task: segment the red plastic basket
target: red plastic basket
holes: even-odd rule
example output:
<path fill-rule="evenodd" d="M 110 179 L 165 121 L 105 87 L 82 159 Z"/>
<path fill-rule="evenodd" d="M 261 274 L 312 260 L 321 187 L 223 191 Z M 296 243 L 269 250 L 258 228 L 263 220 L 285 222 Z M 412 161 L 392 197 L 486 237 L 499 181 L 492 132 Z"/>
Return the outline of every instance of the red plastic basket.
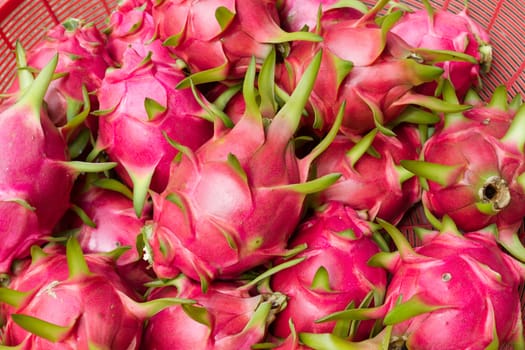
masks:
<path fill-rule="evenodd" d="M 0 92 L 6 91 L 14 77 L 15 69 L 15 57 L 13 50 L 17 39 L 27 49 L 33 47 L 42 37 L 46 30 L 71 17 L 76 17 L 95 24 L 101 28 L 107 17 L 118 4 L 118 0 L 0 0 Z M 525 3 L 521 0 L 468 0 L 468 6 L 471 17 L 488 30 L 492 38 L 493 54 L 492 70 L 483 78 L 483 87 L 480 93 L 482 97 L 488 97 L 498 85 L 505 84 L 511 98 L 525 92 L 525 31 L 522 17 L 525 12 Z M 399 226 L 412 241 L 417 244 L 417 239 L 412 229 L 415 226 L 428 225 L 420 208 L 415 208 Z M 465 7 L 465 0 L 429 0 L 435 8 L 441 8 L 457 13 Z M 422 0 L 396 0 L 415 8 L 423 8 Z M 366 4 L 373 5 L 375 0 L 363 0 Z M 525 230 L 523 225 L 521 229 L 522 237 Z M 522 291 L 522 301 L 525 297 Z"/>

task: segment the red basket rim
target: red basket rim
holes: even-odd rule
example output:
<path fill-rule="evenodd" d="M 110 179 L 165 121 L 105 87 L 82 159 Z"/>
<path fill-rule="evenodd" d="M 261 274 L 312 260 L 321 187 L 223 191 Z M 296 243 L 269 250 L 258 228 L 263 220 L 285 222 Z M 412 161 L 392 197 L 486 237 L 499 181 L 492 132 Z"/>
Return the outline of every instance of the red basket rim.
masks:
<path fill-rule="evenodd" d="M 24 3 L 24 0 L 0 0 L 0 23 L 4 21 L 23 1 Z"/>

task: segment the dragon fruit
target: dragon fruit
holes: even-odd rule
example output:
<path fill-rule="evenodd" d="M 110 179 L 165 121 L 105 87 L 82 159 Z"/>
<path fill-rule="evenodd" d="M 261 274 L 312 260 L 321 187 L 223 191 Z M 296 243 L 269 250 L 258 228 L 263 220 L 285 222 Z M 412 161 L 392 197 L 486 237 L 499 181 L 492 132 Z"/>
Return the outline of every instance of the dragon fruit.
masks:
<path fill-rule="evenodd" d="M 138 236 L 150 214 L 151 206 L 146 206 L 140 218 L 135 215 L 132 200 L 129 196 L 128 190 L 123 193 L 118 191 L 123 185 L 115 181 L 100 179 L 85 191 L 77 191 L 73 200 L 76 209 L 81 215 L 83 219 L 76 236 L 84 252 L 91 253 L 109 252 L 120 247 L 127 246 L 135 247 Z M 132 249 L 119 258 L 119 263 L 126 264 L 136 261 L 139 257 L 136 250 Z M 116 189 L 107 189 L 113 184 Z M 102 187 L 97 186 L 99 182 Z"/>
<path fill-rule="evenodd" d="M 146 220 L 150 218 L 151 212 L 151 205 L 145 205 L 141 218 L 136 216 L 133 206 L 131 191 L 121 183 L 112 179 L 101 178 L 95 180 L 92 184 L 88 184 L 86 189 L 77 189 L 72 200 L 74 210 L 78 215 L 77 221 L 69 225 L 75 231 L 75 235 L 83 251 L 88 254 L 95 253 L 108 253 L 125 247 L 126 249 L 116 262 L 116 268 L 121 276 L 138 290 L 145 292 L 144 284 L 154 279 L 153 273 L 147 269 L 147 262 L 142 259 L 142 252 L 137 249 L 137 242 L 141 242 L 139 238 Z"/>
<path fill-rule="evenodd" d="M 420 200 L 421 191 L 418 179 L 400 165 L 400 160 L 417 159 L 422 146 L 418 129 L 412 125 L 404 124 L 394 129 L 396 136 L 387 136 L 374 129 L 370 134 L 358 139 L 349 137 L 345 135 L 339 135 L 323 154 L 315 162 L 318 175 L 324 175 L 329 173 L 338 172 L 342 174 L 341 178 L 334 184 L 325 190 L 319 193 L 319 200 L 321 204 L 330 201 L 338 201 L 358 210 L 366 211 L 369 219 L 373 220 L 378 217 L 396 224 L 400 222 L 406 212 Z M 370 148 L 372 152 L 366 153 Z"/>
<path fill-rule="evenodd" d="M 159 36 L 175 55 L 183 60 L 188 66 L 191 73 L 191 81 L 196 84 L 209 82 L 243 78 L 252 56 L 256 57 L 259 65 L 272 50 L 275 44 L 289 42 L 295 40 L 320 40 L 319 36 L 311 33 L 301 31 L 292 33 L 286 32 L 280 27 L 279 17 L 275 0 L 245 0 L 185 1 L 165 0 L 159 2 L 153 6 L 153 16 Z M 189 83 L 188 78 L 181 86 Z"/>
<path fill-rule="evenodd" d="M 435 61 L 459 55 L 451 52 L 430 53 L 410 47 L 389 30 L 401 12 L 396 11 L 385 17 L 377 17 L 389 0 L 383 0 L 377 2 L 366 14 L 354 19 L 344 19 L 337 21 L 321 17 L 318 26 L 310 30 L 324 38 L 322 42 L 295 41 L 291 45 L 289 53 L 277 68 L 277 84 L 287 92 L 293 90 L 302 72 L 317 50 L 322 48 L 323 54 L 320 77 L 316 82 L 309 103 L 309 117 L 304 120 L 313 127 L 313 131 L 321 135 L 331 128 L 339 107 L 345 101 L 346 107 L 340 132 L 351 135 L 363 134 L 379 126 L 385 126 L 394 120 L 410 105 L 418 105 L 438 111 L 453 109 L 465 109 L 459 105 L 450 106 L 439 99 L 415 93 L 414 87 L 424 83 L 434 81 L 441 76 L 443 70 L 431 63 Z M 460 55 L 464 59 L 470 58 Z"/>
<path fill-rule="evenodd" d="M 271 327 L 272 334 L 286 339 L 290 333 L 289 321 L 292 321 L 297 332 L 312 332 L 319 333 L 330 332 L 334 329 L 335 323 L 314 323 L 318 319 L 337 311 L 343 310 L 351 304 L 358 307 L 373 295 L 375 305 L 381 304 L 386 286 L 386 270 L 366 265 L 368 260 L 381 250 L 372 238 L 372 225 L 361 217 L 358 212 L 349 207 L 337 202 L 329 202 L 302 223 L 288 244 L 293 247 L 306 244 L 307 248 L 299 253 L 296 257 L 305 259 L 300 263 L 277 273 L 271 278 L 271 289 L 287 295 L 287 307 L 277 315 Z M 351 338 L 355 340 L 365 339 L 371 334 L 373 323 L 363 323 L 349 332 L 348 328 L 341 331 L 351 333 Z"/>
<path fill-rule="evenodd" d="M 17 44 L 17 57 L 19 64 L 19 93 L 4 101 L 0 114 L 0 142 L 3 148 L 0 157 L 0 229 L 3 234 L 4 240 L 0 248 L 0 272 L 8 273 L 13 260 L 29 255 L 29 249 L 31 245 L 44 241 L 51 233 L 56 224 L 68 209 L 71 191 L 76 178 L 81 171 L 100 171 L 112 168 L 115 164 L 91 164 L 69 161 L 66 143 L 59 131 L 52 123 L 43 107 L 43 100 L 54 73 L 58 60 L 58 55 L 54 56 L 35 80 L 28 70 L 25 54 L 21 46 Z M 38 174 L 38 181 L 35 181 L 35 174 Z"/>
<path fill-rule="evenodd" d="M 391 271 L 392 279 L 388 285 L 384 304 L 373 308 L 348 310 L 333 314 L 322 320 L 381 318 L 387 327 L 375 339 L 357 344 L 352 349 L 369 349 L 367 343 L 377 344 L 380 340 L 393 348 L 405 348 L 417 350 L 432 349 L 501 349 L 511 345 L 516 349 L 522 349 L 525 345 L 521 312 L 519 286 L 523 281 L 525 274 L 524 266 L 501 250 L 489 231 L 495 227 L 461 234 L 449 218 L 443 220 L 441 231 L 421 231 L 423 244 L 414 250 L 404 236 L 394 226 L 385 222 L 381 223 L 395 241 L 398 251 L 391 253 L 380 253 L 371 259 L 371 264 L 383 266 Z M 321 349 L 320 342 L 329 338 L 336 339 L 334 335 L 326 334 L 322 337 L 312 334 L 300 334 L 300 339 L 313 348 Z M 346 342 L 339 337 L 338 341 Z"/>
<path fill-rule="evenodd" d="M 472 62 L 446 61 L 437 65 L 444 68 L 443 77 L 451 81 L 459 98 L 463 99 L 468 90 L 472 87 L 481 87 L 481 74 L 489 72 L 492 56 L 489 33 L 469 16 L 467 6 L 457 14 L 447 10 L 434 10 L 428 0 L 423 0 L 426 9 L 417 10 L 412 12 L 405 12 L 400 20 L 390 29 L 412 46 L 416 47 L 439 50 L 449 50 L 461 52 L 473 56 L 476 60 Z M 434 95 L 437 87 L 436 81 L 418 86 L 417 90 L 425 94 Z"/>
<path fill-rule="evenodd" d="M 126 0 L 119 3 L 117 7 L 111 14 L 109 18 L 107 27 L 104 29 L 107 39 L 106 47 L 113 60 L 118 64 L 122 64 L 124 52 L 129 45 L 149 43 L 156 39 L 156 34 L 155 27 L 151 11 L 152 5 L 150 1 Z"/>
<path fill-rule="evenodd" d="M 134 206 L 137 216 L 141 215 L 149 189 L 158 192 L 163 191 L 168 181 L 170 164 L 178 152 L 168 141 L 166 136 L 193 150 L 213 136 L 213 124 L 208 119 L 207 112 L 201 107 L 190 90 L 179 90 L 174 87 L 186 76 L 157 39 L 147 45 L 131 45 L 124 53 L 123 65 L 119 68 L 108 70 L 98 91 L 98 96 L 102 113 L 99 122 L 99 134 L 96 149 L 105 151 L 111 159 L 118 163 L 116 170 L 125 183 L 133 189 Z"/>
<path fill-rule="evenodd" d="M 180 303 L 194 303 L 190 300 L 173 298 L 144 302 L 137 301 L 138 297 L 126 285 L 113 270 L 111 259 L 101 256 L 84 257 L 76 239 L 68 239 L 66 254 L 55 253 L 37 258 L 11 282 L 11 288 L 3 288 L 0 293 L 3 301 L 10 306 L 3 309 L 6 320 L 3 335 L 3 344 L 21 349 L 139 349 L 145 320 L 166 307 Z"/>
<path fill-rule="evenodd" d="M 206 292 L 202 292 L 201 285 L 182 275 L 169 282 L 168 286 L 157 287 L 149 294 L 149 301 L 158 298 L 178 298 L 196 300 L 195 304 L 170 306 L 149 319 L 145 332 L 142 350 L 155 349 L 159 350 L 176 348 L 209 350 L 250 349 L 254 344 L 264 341 L 267 331 L 268 325 L 273 321 L 275 314 L 280 311 L 285 300 L 284 296 L 279 293 L 259 294 L 253 295 L 247 290 L 233 282 L 215 282 L 210 284 Z"/>
<path fill-rule="evenodd" d="M 153 196 L 154 214 L 151 229 L 145 234 L 153 268 L 160 278 L 174 278 L 174 272 L 179 270 L 191 278 L 203 281 L 204 286 L 208 281 L 218 278 L 235 278 L 241 273 L 285 253 L 286 242 L 294 230 L 302 214 L 306 195 L 324 189 L 335 181 L 340 175 L 332 174 L 312 180 L 308 179 L 311 162 L 331 143 L 337 131 L 337 127 L 307 155 L 300 159 L 296 156 L 292 138 L 298 126 L 303 109 L 316 77 L 321 57 L 320 52 L 307 71 L 298 87 L 265 127 L 255 96 L 255 58 L 251 63 L 244 82 L 243 91 L 247 109 L 241 120 L 230 129 L 224 129 L 193 153 L 183 147 L 183 157 L 172 166 L 168 187 L 162 194 Z M 275 65 L 275 52 L 262 67 L 261 74 L 266 75 L 266 68 Z"/>
<path fill-rule="evenodd" d="M 478 230 L 491 224 L 496 224 L 498 229 L 498 237 L 501 244 L 521 260 L 525 261 L 525 249 L 516 234 L 525 216 L 525 187 L 524 178 L 525 168 L 523 150 L 525 139 L 523 132 L 525 117 L 525 105 L 521 105 L 515 112 L 509 110 L 508 118 L 510 123 L 505 131 L 507 121 L 498 124 L 493 128 L 490 120 L 482 119 L 488 110 L 498 109 L 490 106 L 477 106 L 469 115 L 474 116 L 476 110 L 480 109 L 481 121 L 466 118 L 463 114 L 454 113 L 445 115 L 443 128 L 426 142 L 422 152 L 423 160 L 404 160 L 400 163 L 410 171 L 426 180 L 425 189 L 422 195 L 423 204 L 431 214 L 438 217 L 450 216 L 461 230 L 468 231 Z M 508 109 L 506 100 L 500 108 L 504 111 Z M 455 99 L 455 95 L 447 93 L 445 97 Z"/>
<path fill-rule="evenodd" d="M 47 31 L 43 40 L 39 41 L 33 48 L 27 51 L 27 64 L 31 69 L 40 70 L 44 68 L 54 55 L 58 54 L 58 62 L 55 72 L 58 77 L 51 82 L 46 93 L 45 98 L 48 114 L 54 124 L 62 128 L 64 133 L 69 134 L 78 125 L 86 119 L 90 110 L 97 108 L 97 101 L 95 95 L 107 68 L 113 62 L 105 49 L 105 39 L 94 23 L 87 23 L 75 18 L 70 18 Z M 15 91 L 20 87 L 16 83 L 10 88 Z M 72 121 L 76 117 L 81 120 Z"/>

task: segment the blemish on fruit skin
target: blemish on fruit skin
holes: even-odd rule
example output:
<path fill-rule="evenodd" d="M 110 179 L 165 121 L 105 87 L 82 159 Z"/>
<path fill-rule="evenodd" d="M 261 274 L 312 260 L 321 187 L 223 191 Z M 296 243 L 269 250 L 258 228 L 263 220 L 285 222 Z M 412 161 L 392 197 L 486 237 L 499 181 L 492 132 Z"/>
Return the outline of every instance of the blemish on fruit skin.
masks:
<path fill-rule="evenodd" d="M 42 295 L 45 294 L 46 294 L 56 299 L 56 293 L 54 292 L 54 288 L 61 282 L 57 280 L 51 282 L 42 288 L 36 295 L 37 297 Z"/>
<path fill-rule="evenodd" d="M 255 250 L 260 247 L 263 243 L 263 237 L 255 237 L 248 245 L 251 250 Z"/>
<path fill-rule="evenodd" d="M 452 275 L 451 274 L 447 272 L 448 273 L 443 273 L 441 277 L 442 281 L 444 282 L 448 282 L 452 279 Z"/>

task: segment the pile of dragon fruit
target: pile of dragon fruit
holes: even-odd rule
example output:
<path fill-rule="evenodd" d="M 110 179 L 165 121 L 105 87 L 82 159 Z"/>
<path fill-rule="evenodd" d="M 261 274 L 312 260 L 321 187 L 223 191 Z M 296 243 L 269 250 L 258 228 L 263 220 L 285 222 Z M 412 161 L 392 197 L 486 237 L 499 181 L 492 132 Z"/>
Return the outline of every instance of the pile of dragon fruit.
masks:
<path fill-rule="evenodd" d="M 519 236 L 525 215 L 525 106 L 520 95 L 511 96 L 503 85 L 488 93 L 482 83 L 491 70 L 492 50 L 490 34 L 470 17 L 468 4 L 460 13 L 435 8 L 426 0 L 420 10 L 396 1 L 380 0 L 371 6 L 356 0 L 159 0 L 123 0 L 101 27 L 74 17 L 44 32 L 34 47 L 28 48 L 17 42 L 15 82 L 1 95 L 0 112 L 0 272 L 3 276 L 0 291 L 0 349 L 142 349 L 386 349 L 525 349 L 521 297 L 525 273 L 525 249 Z"/>

